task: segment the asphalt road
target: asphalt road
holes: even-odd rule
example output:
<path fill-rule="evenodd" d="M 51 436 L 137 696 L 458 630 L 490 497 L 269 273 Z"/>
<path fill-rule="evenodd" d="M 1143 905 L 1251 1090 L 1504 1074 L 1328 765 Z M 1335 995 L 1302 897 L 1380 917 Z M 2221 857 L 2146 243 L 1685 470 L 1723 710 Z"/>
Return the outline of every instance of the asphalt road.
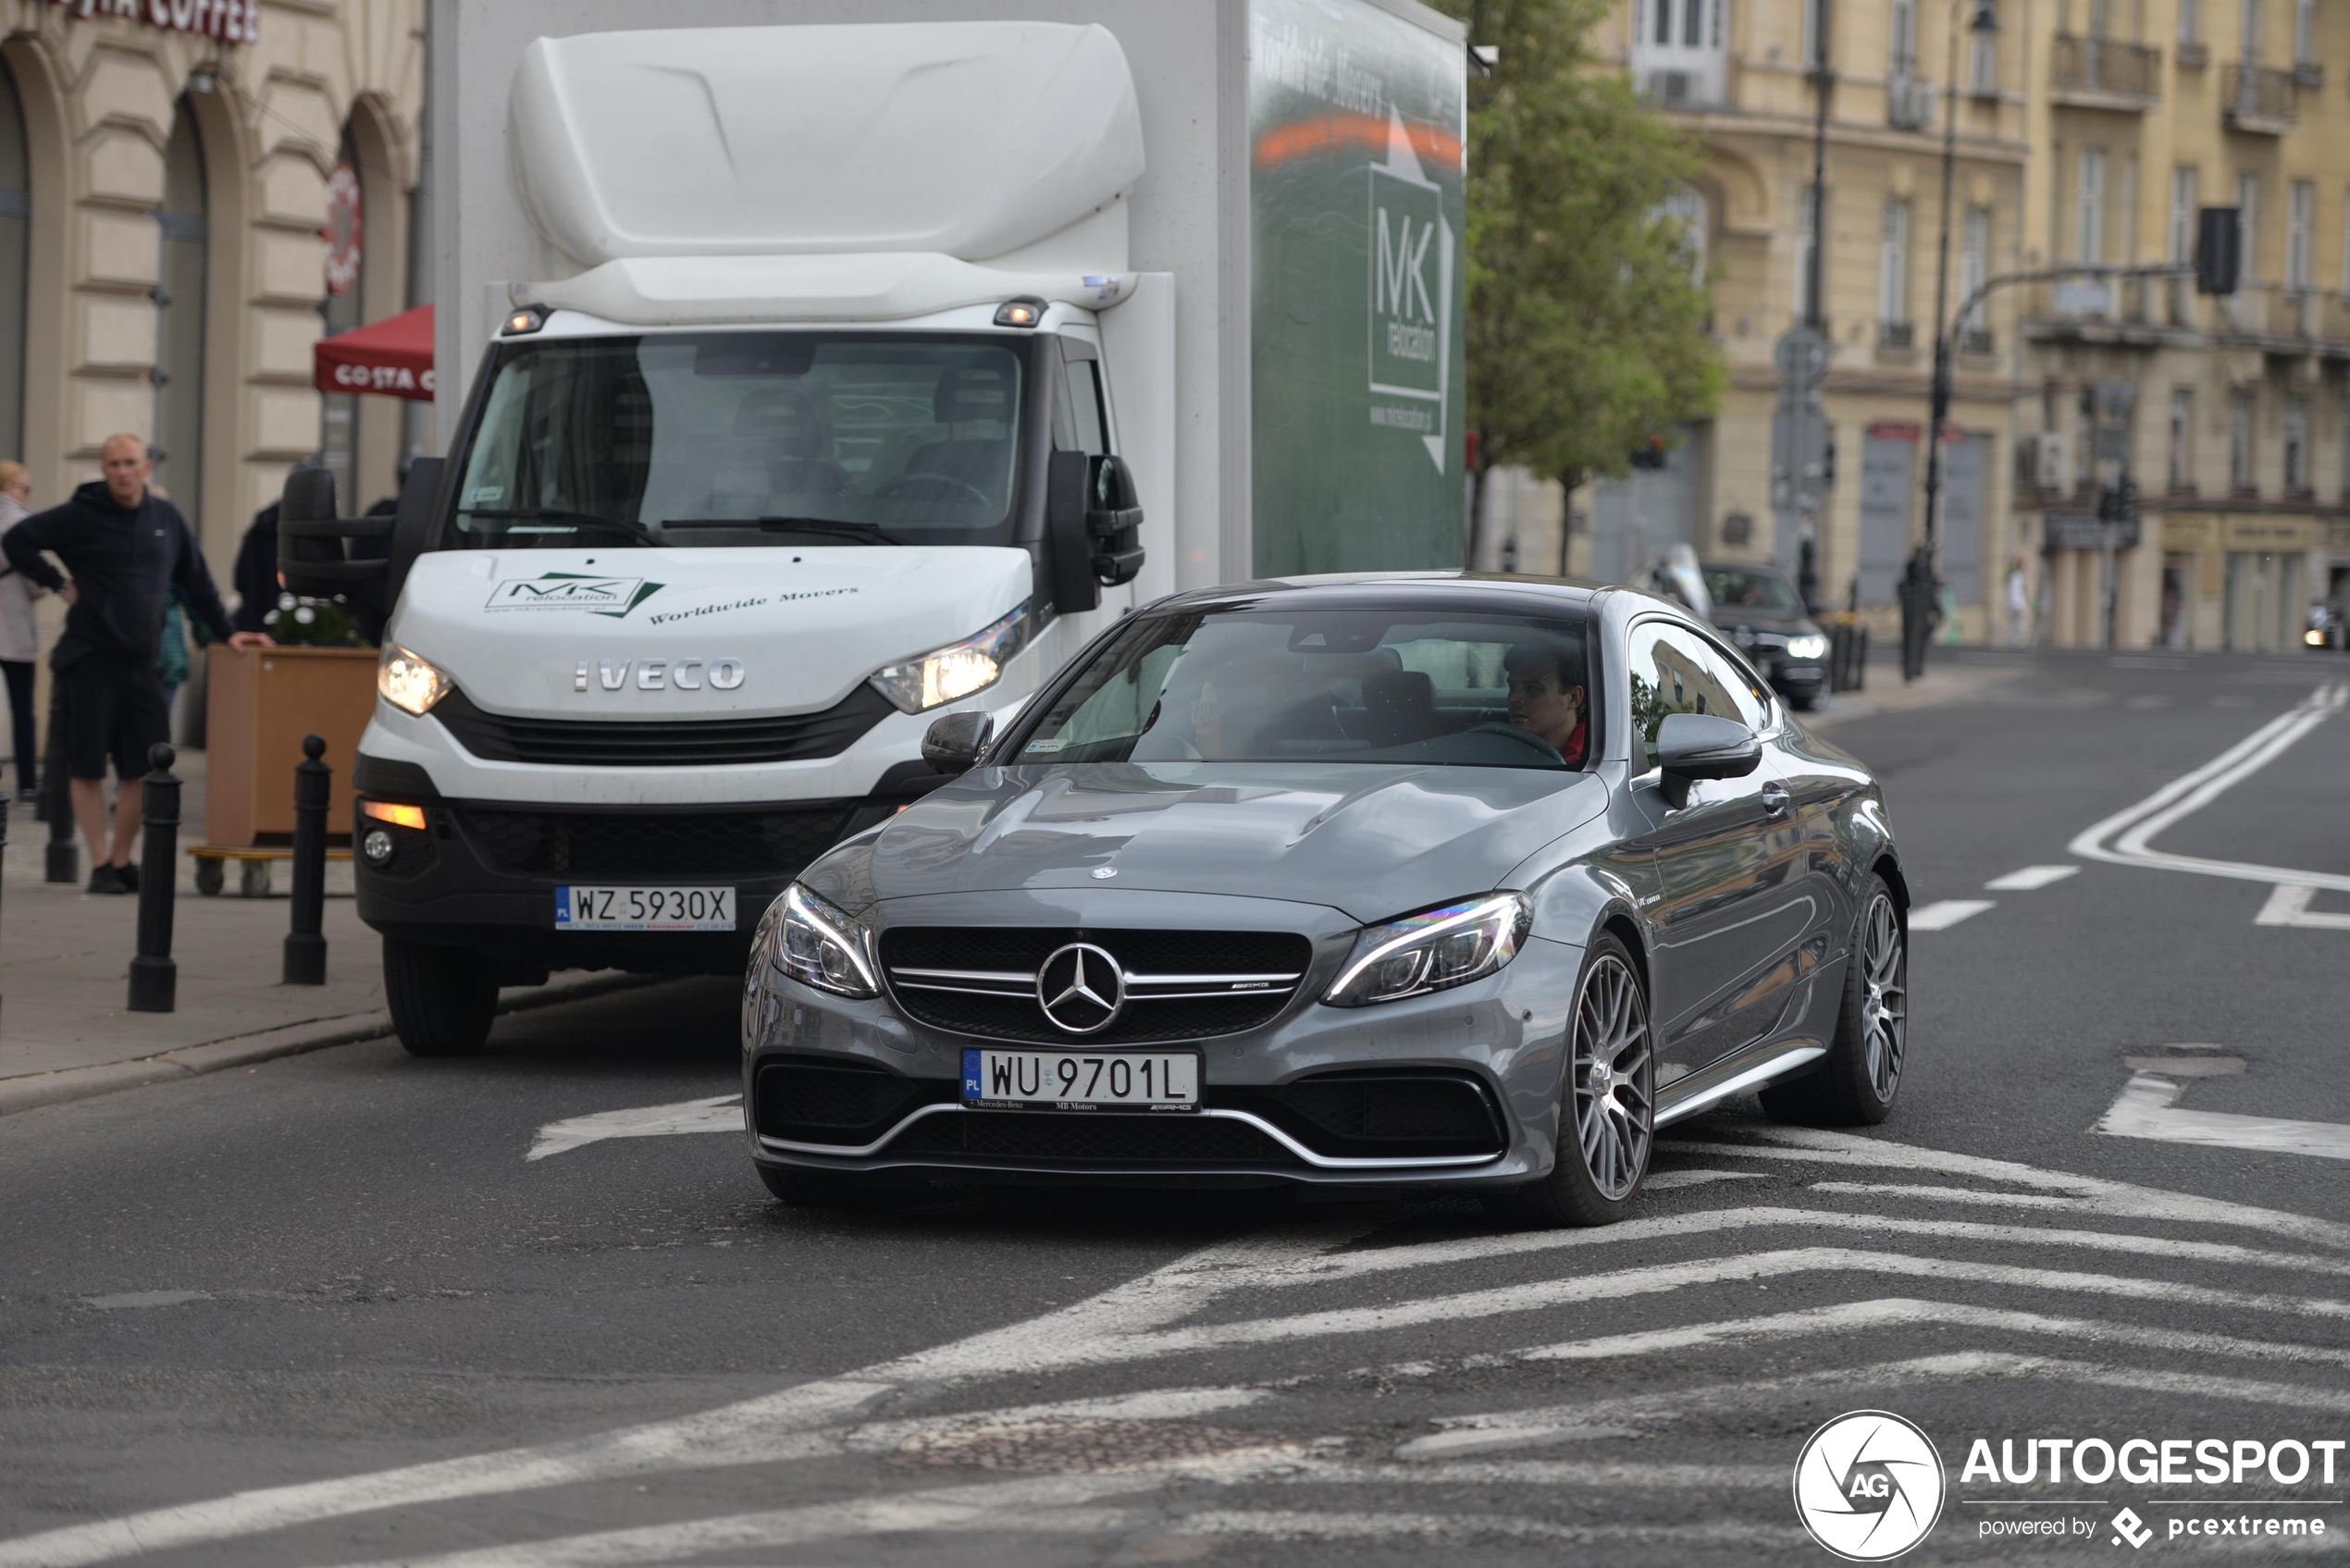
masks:
<path fill-rule="evenodd" d="M 1895 1117 L 1863 1135 L 1789 1132 L 1738 1106 L 1668 1135 L 1639 1218 L 1604 1232 L 1509 1233 L 1465 1203 L 1310 1204 L 1025 1192 L 848 1214 L 789 1213 L 770 1203 L 725 1126 L 737 1083 L 732 986 L 678 982 L 508 1019 L 483 1059 L 426 1064 L 377 1042 L 0 1120 L 0 1563 L 836 1564 L 1812 1563 L 1833 1561 L 1800 1530 L 1790 1485 L 1806 1437 L 1841 1412 L 1890 1410 L 1932 1438 L 1948 1480 L 1937 1525 L 1904 1562 L 2104 1562 L 2146 1551 L 2265 1563 L 2350 1549 L 2350 1450 L 2301 1483 L 2102 1478 L 1963 1475 L 1975 1442 L 2350 1439 L 2350 1094 L 2337 1060 L 2350 1025 L 2350 661 L 1980 654 L 2014 678 L 1966 704 L 1841 722 L 1833 736 L 1882 772 L 1917 902 L 1911 1068 Z M 600 1138 L 648 1117 L 576 1120 L 659 1105 L 683 1131 Z M 2252 1535 L 2274 1519 L 2323 1536 Z M 2234 1533 L 2171 1537 L 2208 1518 Z"/>

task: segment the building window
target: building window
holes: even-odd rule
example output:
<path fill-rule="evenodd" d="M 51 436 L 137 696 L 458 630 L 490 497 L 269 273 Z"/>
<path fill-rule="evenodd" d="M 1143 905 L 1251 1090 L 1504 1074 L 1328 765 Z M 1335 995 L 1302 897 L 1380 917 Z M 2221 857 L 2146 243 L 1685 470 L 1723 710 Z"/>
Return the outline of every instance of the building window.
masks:
<path fill-rule="evenodd" d="M 2307 291 L 2311 282 L 2311 230 L 2314 219 L 2315 194 L 2313 182 L 2296 179 L 2289 188 L 2283 280 L 2287 289 L 2294 292 Z"/>
<path fill-rule="evenodd" d="M 1797 238 L 1794 288 L 1794 306 L 1799 318 L 1809 321 L 1816 315 L 1812 290 L 1815 239 L 1817 193 L 1813 187 L 1806 186 L 1800 190 L 1795 230 Z"/>
<path fill-rule="evenodd" d="M 1878 315 L 1882 329 L 1907 326 L 1909 319 L 1907 294 L 1907 241 L 1909 230 L 1910 205 L 1906 198 L 1887 198 L 1883 212 L 1880 258 Z"/>
<path fill-rule="evenodd" d="M 347 500 L 352 512 L 358 511 L 362 478 L 359 461 L 361 398 L 354 394 L 327 394 L 320 398 L 321 421 L 318 451 L 327 468 L 335 476 L 338 495 Z M 324 296 L 319 305 L 322 335 L 332 337 L 364 326 L 365 246 L 356 246 L 358 265 L 343 275 L 328 267 L 323 281 Z M 364 241 L 365 214 L 361 204 L 360 158 L 350 126 L 345 126 L 340 144 L 337 167 L 328 187 L 330 202 L 329 229 L 347 222 Z"/>
<path fill-rule="evenodd" d="M 2103 264 L 2102 226 L 2104 197 L 2105 154 L 2099 149 L 2084 149 L 2079 157 L 2076 189 L 2076 260 L 2088 265 Z"/>
<path fill-rule="evenodd" d="M 154 215 L 159 229 L 155 434 L 155 478 L 178 502 L 200 530 L 204 407 L 205 316 L 209 252 L 207 186 L 202 139 L 187 99 L 179 102 L 164 158 L 164 195 Z"/>
<path fill-rule="evenodd" d="M 2315 0 L 2294 0 L 2294 59 L 2297 65 L 2314 64 L 2314 24 Z"/>
<path fill-rule="evenodd" d="M 0 61 L 0 443 L 6 446 L 0 456 L 23 458 L 24 335 L 29 255 L 30 179 L 28 154 L 19 104 L 6 65 Z"/>
<path fill-rule="evenodd" d="M 1640 34 L 1658 47 L 1718 48 L 1723 47 L 1725 0 L 1644 0 L 1650 14 Z"/>
<path fill-rule="evenodd" d="M 2232 394 L 2230 415 L 2230 482 L 2232 492 L 2250 495 L 2256 488 L 2253 461 L 2253 393 L 2240 390 Z"/>
<path fill-rule="evenodd" d="M 2239 9 L 2240 22 L 2240 59 L 2247 66 L 2257 61 L 2260 37 L 2259 21 L 2263 0 L 2240 0 Z"/>
<path fill-rule="evenodd" d="M 1964 215 L 1959 279 L 1959 298 L 1963 303 L 1986 279 L 1991 215 L 1986 207 L 1970 206 Z M 1978 301 L 1960 324 L 1961 346 L 1984 352 L 1990 348 L 1983 303 Z"/>
<path fill-rule="evenodd" d="M 2178 14 L 2178 43 L 2192 46 L 2200 41 L 2199 0 L 2179 0 Z"/>
<path fill-rule="evenodd" d="M 1807 67 L 1816 67 L 1823 62 L 1822 57 L 1827 40 L 1827 32 L 1824 26 L 1825 6 L 1829 0 L 1803 0 L 1800 8 L 1801 35 L 1800 59 Z"/>
<path fill-rule="evenodd" d="M 1686 184 L 1658 205 L 1657 216 L 1678 224 L 1681 229 L 1676 242 L 1689 264 L 1692 284 L 1702 289 L 1706 283 L 1710 216 L 1710 207 L 1702 193 Z"/>
<path fill-rule="evenodd" d="M 2294 398 L 2286 402 L 2283 422 L 2283 488 L 2288 495 L 2304 495 L 2310 489 L 2307 460 L 2308 406 L 2306 399 Z"/>
<path fill-rule="evenodd" d="M 1888 73 L 1895 80 L 1912 80 L 1917 73 L 1915 0 L 1892 0 L 1890 14 L 1891 50 Z"/>
<path fill-rule="evenodd" d="M 2166 260 L 2172 265 L 2186 265 L 2194 260 L 2197 221 L 2197 170 L 2191 167 L 2174 167 L 2171 183 Z"/>
<path fill-rule="evenodd" d="M 2257 176 L 2245 173 L 2237 176 L 2234 184 L 2234 196 L 2239 214 L 2239 228 L 2242 239 L 2241 278 L 2248 283 L 2258 277 L 2257 263 L 2258 228 L 2257 214 L 2259 190 Z"/>
<path fill-rule="evenodd" d="M 2168 488 L 2174 493 L 2191 492 L 2195 488 L 2192 447 L 2193 432 L 2193 389 L 2174 388 L 2171 396 L 2169 414 L 2167 464 Z"/>

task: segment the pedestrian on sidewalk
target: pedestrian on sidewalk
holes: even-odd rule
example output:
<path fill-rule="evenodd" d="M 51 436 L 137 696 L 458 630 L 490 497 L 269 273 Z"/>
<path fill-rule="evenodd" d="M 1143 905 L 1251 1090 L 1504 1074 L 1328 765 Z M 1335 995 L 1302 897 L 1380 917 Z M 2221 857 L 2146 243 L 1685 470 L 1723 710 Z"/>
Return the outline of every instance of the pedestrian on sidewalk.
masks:
<path fill-rule="evenodd" d="M 2030 607 L 2028 558 L 2019 551 L 2011 562 L 2007 580 L 2007 607 L 2010 625 L 2008 641 L 2011 647 L 2024 647 L 2028 640 Z"/>
<path fill-rule="evenodd" d="M 234 631 L 187 523 L 171 501 L 148 491 L 151 464 L 143 440 L 128 433 L 108 438 L 102 450 L 103 479 L 83 484 L 67 503 L 27 518 L 0 537 L 0 550 L 16 572 L 65 598 L 70 609 L 50 663 L 63 692 L 73 808 L 93 857 L 89 893 L 118 895 L 137 890 L 131 857 L 140 829 L 143 777 L 152 746 L 168 740 L 168 706 L 156 668 L 167 596 L 176 584 L 200 623 L 235 648 L 272 646 L 267 636 Z M 107 757 L 112 757 L 119 784 L 109 837 L 104 789 Z M 69 571 L 71 582 L 43 557 L 44 550 Z"/>
<path fill-rule="evenodd" d="M 6 564 L 0 564 L 0 678 L 4 678 L 11 718 L 11 751 L 19 802 L 33 803 L 39 795 L 34 708 L 35 661 L 38 652 L 34 603 L 42 591 L 31 580 Z M 29 515 L 30 474 L 20 463 L 0 461 L 0 536 Z M 0 794 L 0 808 L 5 808 L 5 794 Z"/>

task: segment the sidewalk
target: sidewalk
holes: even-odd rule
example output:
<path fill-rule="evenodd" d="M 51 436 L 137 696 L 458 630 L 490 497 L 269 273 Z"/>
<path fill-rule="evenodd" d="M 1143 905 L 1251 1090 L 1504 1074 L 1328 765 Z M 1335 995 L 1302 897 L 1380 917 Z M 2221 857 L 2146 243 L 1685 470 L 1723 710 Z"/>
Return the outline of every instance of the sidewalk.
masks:
<path fill-rule="evenodd" d="M 90 867 L 85 847 L 79 861 L 82 879 L 68 886 L 43 882 L 48 828 L 27 809 L 10 808 L 4 876 L 0 874 L 0 1112 L 388 1033 L 377 938 L 357 919 L 349 864 L 329 862 L 323 925 L 328 945 L 328 983 L 318 987 L 281 985 L 282 942 L 290 924 L 290 867 L 275 868 L 272 897 L 241 898 L 233 870 L 221 895 L 199 895 L 185 847 L 203 843 L 204 753 L 184 751 L 174 769 L 184 781 L 173 955 L 178 966 L 176 1011 L 165 1015 L 127 1011 L 128 963 L 135 951 L 136 896 L 91 896 L 81 890 Z M 502 1003 L 527 1006 L 632 982 L 630 976 L 561 975 L 547 986 L 510 989 Z"/>
<path fill-rule="evenodd" d="M 1866 687 L 1861 691 L 1826 696 L 1816 711 L 1800 716 L 1808 727 L 1824 730 L 1858 719 L 1978 698 L 2022 677 L 2028 672 L 2017 665 L 1964 662 L 1951 656 L 1973 650 L 1936 646 L 1928 651 L 1926 671 L 1917 683 L 1903 683 L 1898 655 L 1870 660 L 1866 668 Z"/>

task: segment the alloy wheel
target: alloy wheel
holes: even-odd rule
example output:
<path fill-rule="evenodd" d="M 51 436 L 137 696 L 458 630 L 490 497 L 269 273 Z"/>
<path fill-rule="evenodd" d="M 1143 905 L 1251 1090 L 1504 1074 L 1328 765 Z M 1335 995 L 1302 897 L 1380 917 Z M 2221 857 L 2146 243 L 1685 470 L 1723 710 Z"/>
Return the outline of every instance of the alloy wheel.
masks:
<path fill-rule="evenodd" d="M 1871 903 L 1864 920 L 1862 948 L 1862 1022 L 1865 1044 L 1865 1063 L 1871 1088 L 1881 1102 L 1890 1103 L 1898 1087 L 1903 1064 L 1906 1032 L 1906 956 L 1899 917 L 1889 896 L 1880 892 Z"/>
<path fill-rule="evenodd" d="M 1585 1165 L 1602 1196 L 1614 1203 L 1628 1197 L 1646 1167 L 1651 1133 L 1652 1069 L 1644 997 L 1629 966 L 1612 954 L 1602 954 L 1586 975 L 1574 1020 L 1574 1116 Z"/>

